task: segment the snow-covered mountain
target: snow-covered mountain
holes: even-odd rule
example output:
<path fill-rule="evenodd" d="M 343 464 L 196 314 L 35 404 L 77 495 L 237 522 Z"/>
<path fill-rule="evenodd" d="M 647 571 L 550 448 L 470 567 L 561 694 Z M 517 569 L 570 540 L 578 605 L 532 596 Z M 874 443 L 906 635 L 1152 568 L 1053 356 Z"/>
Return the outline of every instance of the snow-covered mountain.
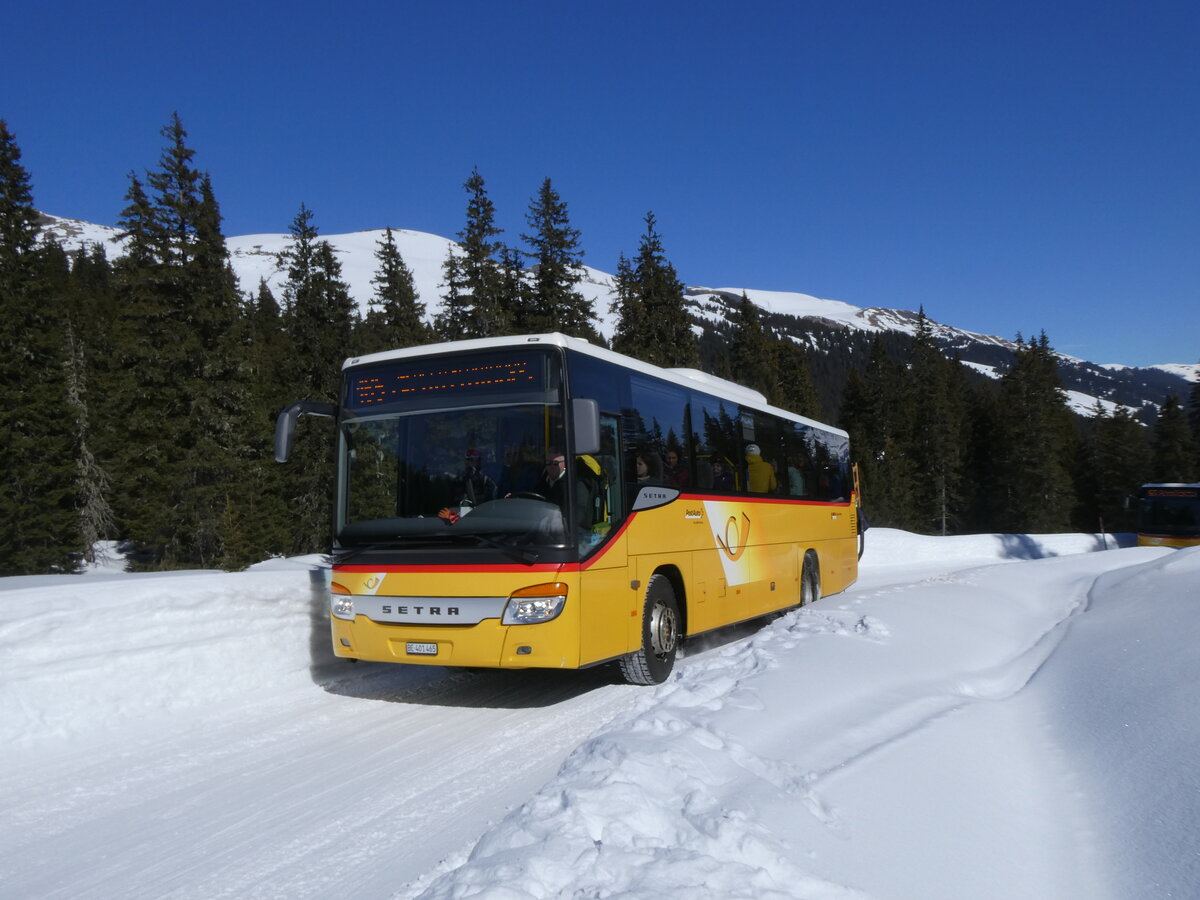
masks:
<path fill-rule="evenodd" d="M 876 307 L 862 308 L 841 301 L 822 299 L 798 292 L 765 291 L 738 287 L 717 288 L 692 286 L 686 292 L 699 328 L 718 330 L 726 327 L 731 310 L 744 292 L 769 318 L 769 326 L 820 353 L 829 353 L 828 343 L 817 340 L 813 333 L 847 332 L 862 335 L 891 332 L 914 336 L 919 315 L 912 311 Z M 1192 383 L 1200 381 L 1200 364 L 1166 363 L 1148 368 L 1096 363 L 1060 354 L 1060 371 L 1072 408 L 1085 415 L 1099 402 L 1108 409 L 1124 404 L 1150 421 L 1168 391 L 1186 398 Z M 289 234 L 258 234 L 226 238 L 233 265 L 244 291 L 255 292 L 261 280 L 279 297 L 287 277 L 277 258 L 290 244 Z M 414 230 L 392 230 L 398 249 L 414 276 L 415 285 L 430 317 L 439 310 L 443 266 L 453 240 Z M 929 320 L 934 334 L 948 353 L 954 353 L 973 370 L 997 379 L 1012 361 L 1015 341 L 965 330 Z M 322 237 L 335 249 L 352 296 L 365 313 L 374 291 L 371 281 L 377 268 L 376 251 L 384 230 L 370 230 Z M 42 232 L 69 250 L 94 244 L 102 244 L 111 260 L 123 253 L 117 228 L 43 214 Z M 612 337 L 616 322 L 609 308 L 613 299 L 614 276 L 588 266 L 579 290 L 594 302 L 602 335 Z"/>

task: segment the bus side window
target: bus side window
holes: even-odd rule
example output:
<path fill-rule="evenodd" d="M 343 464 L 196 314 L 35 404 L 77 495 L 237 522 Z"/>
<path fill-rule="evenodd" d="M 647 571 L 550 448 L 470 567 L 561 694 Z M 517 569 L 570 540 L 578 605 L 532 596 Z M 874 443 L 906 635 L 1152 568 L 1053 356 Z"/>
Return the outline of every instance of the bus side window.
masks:
<path fill-rule="evenodd" d="M 624 518 L 625 512 L 619 465 L 619 421 L 616 415 L 602 413 L 600 419 L 601 449 L 595 460 L 600 464 L 603 496 L 602 522 L 613 524 L 621 522 Z"/>

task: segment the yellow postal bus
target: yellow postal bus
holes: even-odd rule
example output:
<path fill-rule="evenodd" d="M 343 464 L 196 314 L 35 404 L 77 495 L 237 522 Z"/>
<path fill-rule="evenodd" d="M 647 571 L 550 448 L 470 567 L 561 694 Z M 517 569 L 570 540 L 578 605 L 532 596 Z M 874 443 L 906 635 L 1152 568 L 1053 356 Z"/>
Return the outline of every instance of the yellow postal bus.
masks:
<path fill-rule="evenodd" d="M 860 519 L 846 433 L 770 406 L 758 392 L 693 370 L 661 369 L 560 334 L 462 341 L 380 353 L 345 361 L 338 405 L 300 401 L 279 414 L 275 456 L 284 462 L 300 414 L 335 416 L 337 433 L 331 620 L 334 653 L 343 658 L 443 666 L 579 668 L 616 660 L 630 683 L 655 684 L 669 676 L 681 639 L 843 591 L 857 576 Z"/>
<path fill-rule="evenodd" d="M 1137 494 L 1137 534 L 1139 546 L 1191 547 L 1200 545 L 1200 483 L 1160 483 L 1142 485 Z"/>

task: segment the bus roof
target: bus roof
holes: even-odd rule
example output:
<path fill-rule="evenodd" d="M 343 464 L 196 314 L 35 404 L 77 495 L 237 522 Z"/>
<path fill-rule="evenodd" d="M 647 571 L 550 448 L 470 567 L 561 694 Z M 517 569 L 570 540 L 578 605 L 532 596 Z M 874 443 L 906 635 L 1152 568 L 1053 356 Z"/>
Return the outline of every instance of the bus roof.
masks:
<path fill-rule="evenodd" d="M 848 436 L 845 431 L 810 418 L 770 405 L 763 394 L 740 384 L 690 368 L 663 368 L 595 345 L 585 340 L 558 333 L 519 335 L 461 340 L 379 352 L 345 360 L 342 370 L 393 360 L 508 347 L 538 345 L 560 347 L 601 359 L 628 369 L 676 383 L 685 382 L 698 391 L 844 436 Z"/>

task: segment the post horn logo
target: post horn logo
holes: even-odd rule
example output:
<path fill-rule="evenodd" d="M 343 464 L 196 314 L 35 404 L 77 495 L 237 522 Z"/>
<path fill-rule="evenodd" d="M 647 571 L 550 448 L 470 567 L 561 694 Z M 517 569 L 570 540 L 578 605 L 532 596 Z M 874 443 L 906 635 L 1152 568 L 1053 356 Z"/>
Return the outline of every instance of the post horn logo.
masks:
<path fill-rule="evenodd" d="M 716 537 L 717 542 L 731 561 L 737 561 L 743 554 L 748 544 L 750 529 L 750 520 L 747 514 L 743 512 L 742 517 L 745 529 L 740 528 L 736 516 L 730 516 L 725 524 L 724 539 L 718 534 Z"/>

